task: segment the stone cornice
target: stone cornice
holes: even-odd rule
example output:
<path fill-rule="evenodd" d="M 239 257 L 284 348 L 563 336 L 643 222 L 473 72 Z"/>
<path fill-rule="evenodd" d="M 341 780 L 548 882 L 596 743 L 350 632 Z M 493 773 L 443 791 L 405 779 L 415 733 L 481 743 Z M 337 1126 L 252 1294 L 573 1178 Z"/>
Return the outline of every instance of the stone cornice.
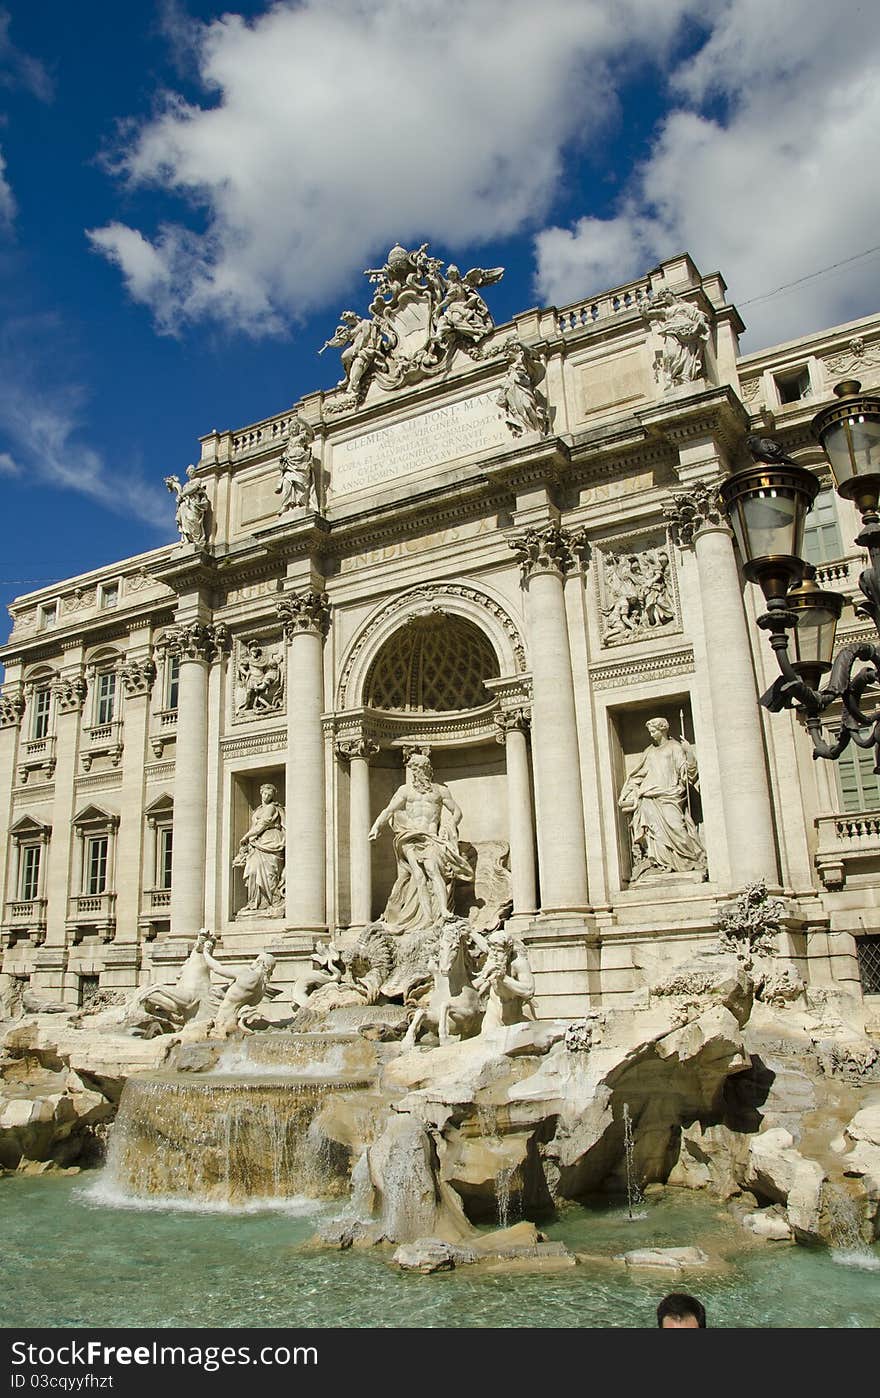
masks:
<path fill-rule="evenodd" d="M 27 635 L 16 636 L 14 629 L 6 646 L 0 648 L 0 663 L 7 666 L 19 663 L 33 664 L 41 660 L 50 660 L 63 650 L 79 648 L 90 649 L 97 645 L 125 639 L 132 630 L 165 624 L 173 618 L 174 598 L 163 597 L 141 602 L 130 612 L 109 614 L 101 613 L 85 621 L 75 616 L 65 623 Z"/>
<path fill-rule="evenodd" d="M 169 587 L 177 594 L 210 591 L 218 587 L 217 561 L 213 554 L 197 550 L 194 545 L 181 544 L 172 556 L 149 567 L 149 575 Z"/>
<path fill-rule="evenodd" d="M 713 437 L 726 449 L 738 452 L 742 438 L 749 431 L 750 417 L 730 385 L 721 385 L 696 394 L 672 395 L 663 401 L 635 411 L 634 416 L 648 434 L 658 436 L 679 446 L 696 438 Z"/>

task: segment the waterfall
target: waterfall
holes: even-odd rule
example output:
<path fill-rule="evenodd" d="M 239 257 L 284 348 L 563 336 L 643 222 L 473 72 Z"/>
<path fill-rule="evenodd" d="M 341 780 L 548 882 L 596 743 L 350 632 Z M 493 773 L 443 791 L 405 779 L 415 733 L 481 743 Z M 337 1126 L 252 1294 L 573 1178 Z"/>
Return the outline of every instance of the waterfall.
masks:
<path fill-rule="evenodd" d="M 870 1271 L 880 1270 L 880 1258 L 862 1238 L 860 1213 L 856 1200 L 841 1186 L 826 1182 L 823 1188 L 822 1201 L 827 1223 L 828 1239 L 834 1261 L 844 1265 Z"/>
<path fill-rule="evenodd" d="M 634 1206 L 643 1203 L 644 1199 L 639 1185 L 635 1177 L 634 1160 L 634 1141 L 631 1114 L 628 1104 L 624 1102 L 623 1109 L 624 1137 L 624 1146 L 628 1216 L 631 1221 L 645 1216 L 642 1214 L 636 1215 L 633 1211 Z"/>

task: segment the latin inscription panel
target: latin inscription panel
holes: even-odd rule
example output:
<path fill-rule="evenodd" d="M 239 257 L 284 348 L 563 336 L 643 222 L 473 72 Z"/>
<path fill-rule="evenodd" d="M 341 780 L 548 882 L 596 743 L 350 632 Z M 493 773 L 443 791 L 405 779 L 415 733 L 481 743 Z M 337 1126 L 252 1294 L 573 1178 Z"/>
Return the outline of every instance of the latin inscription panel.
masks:
<path fill-rule="evenodd" d="M 421 413 L 401 422 L 387 425 L 344 441 L 333 442 L 330 469 L 330 489 L 334 497 L 373 489 L 402 477 L 429 471 L 433 468 L 512 444 L 512 438 L 504 423 L 496 400 L 497 388 L 465 400 Z"/>

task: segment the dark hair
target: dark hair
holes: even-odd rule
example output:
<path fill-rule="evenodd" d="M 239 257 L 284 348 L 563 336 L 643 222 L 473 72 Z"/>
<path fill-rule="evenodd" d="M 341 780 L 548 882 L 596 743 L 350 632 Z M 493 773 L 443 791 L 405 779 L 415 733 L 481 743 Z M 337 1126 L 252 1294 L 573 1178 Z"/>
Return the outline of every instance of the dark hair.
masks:
<path fill-rule="evenodd" d="M 706 1314 L 705 1309 L 701 1302 L 689 1294 L 681 1293 L 670 1293 L 660 1302 L 657 1308 L 657 1321 L 658 1327 L 662 1328 L 664 1318 L 670 1316 L 678 1319 L 682 1319 L 690 1315 L 697 1319 L 699 1328 L 706 1328 Z"/>

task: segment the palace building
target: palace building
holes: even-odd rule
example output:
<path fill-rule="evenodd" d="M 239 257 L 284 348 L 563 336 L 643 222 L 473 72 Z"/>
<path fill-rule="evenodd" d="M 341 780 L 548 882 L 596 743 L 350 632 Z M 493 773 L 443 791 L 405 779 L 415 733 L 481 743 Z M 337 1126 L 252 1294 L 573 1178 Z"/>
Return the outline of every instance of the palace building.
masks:
<path fill-rule="evenodd" d="M 0 703 L 0 942 L 3 972 L 49 998 L 84 1004 L 97 990 L 174 977 L 201 925 L 218 933 L 218 957 L 237 963 L 265 948 L 279 960 L 276 984 L 290 983 L 327 939 L 346 945 L 393 905 L 404 857 L 392 830 L 371 828 L 397 792 L 414 751 L 448 793 L 432 859 L 412 877 L 446 881 L 449 904 L 486 928 L 503 916 L 529 949 L 540 1015 L 575 1016 L 617 1002 L 714 937 L 724 907 L 758 881 L 785 904 L 783 948 L 808 983 L 880 995 L 880 791 L 871 753 L 851 745 L 837 762 L 813 760 L 810 740 L 791 711 L 771 714 L 757 700 L 779 674 L 766 638 L 755 624 L 761 596 L 741 578 L 733 537 L 718 503 L 718 483 L 748 461 L 746 434 L 769 435 L 821 480 L 804 547 L 820 583 L 855 598 L 860 564 L 857 509 L 837 496 L 809 422 L 844 377 L 880 385 L 880 315 L 749 355 L 739 353 L 742 322 L 719 273 L 703 276 L 685 254 L 631 283 L 569 307 L 532 309 L 496 326 L 490 305 L 501 268 L 461 270 L 399 246 L 371 273 L 365 313 L 345 312 L 327 353 L 341 352 L 342 382 L 257 423 L 203 436 L 199 460 L 183 482 L 173 477 L 180 541 L 16 599 Z M 873 634 L 847 607 L 838 644 Z"/>

